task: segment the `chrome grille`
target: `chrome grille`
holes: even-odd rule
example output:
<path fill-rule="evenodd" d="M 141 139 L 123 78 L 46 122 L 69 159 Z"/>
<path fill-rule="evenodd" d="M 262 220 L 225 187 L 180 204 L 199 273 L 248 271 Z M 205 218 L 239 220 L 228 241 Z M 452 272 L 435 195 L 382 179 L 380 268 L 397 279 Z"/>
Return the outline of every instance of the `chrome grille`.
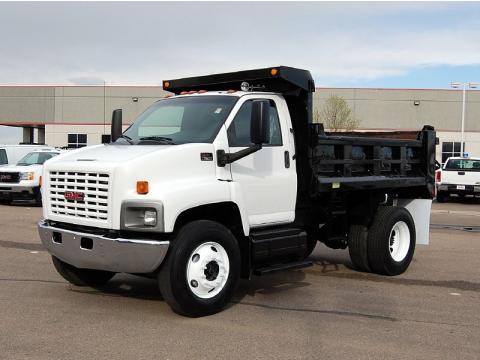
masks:
<path fill-rule="evenodd" d="M 101 220 L 108 220 L 109 182 L 110 178 L 109 174 L 92 172 L 72 172 L 50 171 L 49 176 L 50 191 L 49 195 L 51 212 L 54 214 L 70 216 L 78 218 Z M 85 194 L 83 200 L 67 200 L 65 197 L 65 192 L 76 192 Z"/>
<path fill-rule="evenodd" d="M 20 173 L 18 172 L 0 172 L 0 183 L 19 183 L 20 179 Z"/>

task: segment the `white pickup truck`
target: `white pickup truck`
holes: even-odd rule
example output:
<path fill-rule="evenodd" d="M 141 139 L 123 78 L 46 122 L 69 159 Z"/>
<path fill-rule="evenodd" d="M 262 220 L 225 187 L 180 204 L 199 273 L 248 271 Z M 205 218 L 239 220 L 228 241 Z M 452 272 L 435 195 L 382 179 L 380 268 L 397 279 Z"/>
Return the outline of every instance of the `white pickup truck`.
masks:
<path fill-rule="evenodd" d="M 326 134 L 321 124 L 312 124 L 312 92 L 316 90 L 309 71 L 284 66 L 164 81 L 163 88 L 175 94 L 155 103 L 143 112 L 125 132 L 121 133 L 121 110 L 115 110 L 112 119 L 112 143 L 89 147 L 62 154 L 49 161 L 44 168 L 43 219 L 38 226 L 42 242 L 51 254 L 55 268 L 68 281 L 76 285 L 102 287 L 117 273 L 128 273 L 156 278 L 163 297 L 175 312 L 189 316 L 202 316 L 220 311 L 230 301 L 239 278 L 265 274 L 279 270 L 301 268 L 312 264 L 308 257 L 319 240 L 332 248 L 348 248 L 356 269 L 387 275 L 403 274 L 411 262 L 416 244 L 428 243 L 431 199 L 435 189 L 435 131 L 428 125 L 411 139 L 373 138 L 364 133 L 352 137 Z"/>
<path fill-rule="evenodd" d="M 452 195 L 456 195 L 462 197 L 469 195 L 477 196 L 480 195 L 480 158 L 470 157 L 449 157 L 442 168 L 436 172 L 436 198 L 438 202 L 444 202 Z"/>
<path fill-rule="evenodd" d="M 42 202 L 41 191 L 40 191 L 42 179 L 43 165 L 47 160 L 59 154 L 61 151 L 52 147 L 42 147 L 27 154 L 18 161 L 16 165 L 0 167 L 0 201 L 8 203 L 14 200 L 34 200 L 37 206 L 41 206 Z"/>

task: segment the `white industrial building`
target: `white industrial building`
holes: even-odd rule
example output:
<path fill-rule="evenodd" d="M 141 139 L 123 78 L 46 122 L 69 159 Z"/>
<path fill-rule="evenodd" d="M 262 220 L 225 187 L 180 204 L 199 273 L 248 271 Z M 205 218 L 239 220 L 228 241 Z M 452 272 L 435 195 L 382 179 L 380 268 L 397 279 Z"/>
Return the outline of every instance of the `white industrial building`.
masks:
<path fill-rule="evenodd" d="M 80 147 L 109 141 L 111 113 L 114 109 L 122 108 L 124 124 L 128 124 L 149 105 L 168 94 L 159 87 L 150 86 L 0 86 L 0 125 L 23 127 L 23 141 L 28 144 L 34 141 L 34 131 L 38 133 L 35 137 L 38 142 L 56 146 Z M 338 95 L 344 98 L 351 107 L 354 117 L 360 121 L 359 129 L 369 131 L 404 130 L 419 130 L 425 124 L 433 125 L 437 129 L 440 145 L 437 149 L 437 160 L 459 154 L 461 137 L 462 91 L 453 89 L 446 90 L 434 89 L 380 89 L 358 88 L 317 88 L 314 97 L 314 107 L 320 109 L 329 96 Z M 470 89 L 466 94 L 465 131 L 465 152 L 480 157 L 480 91 Z"/>

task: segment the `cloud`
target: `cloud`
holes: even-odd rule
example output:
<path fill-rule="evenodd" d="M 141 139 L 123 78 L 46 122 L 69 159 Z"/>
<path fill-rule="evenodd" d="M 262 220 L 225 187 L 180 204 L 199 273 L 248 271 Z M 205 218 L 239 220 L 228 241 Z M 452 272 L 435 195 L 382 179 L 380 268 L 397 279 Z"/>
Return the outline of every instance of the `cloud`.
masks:
<path fill-rule="evenodd" d="M 336 83 L 377 79 L 390 76 L 400 76 L 418 68 L 442 65 L 458 66 L 480 64 L 480 22 L 478 4 L 400 3 L 203 3 L 175 3 L 34 3 L 0 4 L 0 33 L 9 34 L 0 41 L 0 83 L 30 83 L 103 84 L 104 79 L 109 84 L 160 84 L 161 79 L 283 64 L 310 69 L 318 83 Z"/>

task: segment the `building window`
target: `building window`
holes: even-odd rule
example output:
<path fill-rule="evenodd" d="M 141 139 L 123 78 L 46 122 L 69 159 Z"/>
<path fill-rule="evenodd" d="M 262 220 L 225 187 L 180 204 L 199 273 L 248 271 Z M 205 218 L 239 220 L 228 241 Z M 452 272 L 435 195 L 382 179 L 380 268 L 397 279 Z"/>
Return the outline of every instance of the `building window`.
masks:
<path fill-rule="evenodd" d="M 461 156 L 461 142 L 442 142 L 442 164 L 444 164 L 449 157 L 460 156 Z M 464 145 L 464 153 L 465 151 L 465 142 Z"/>
<path fill-rule="evenodd" d="M 68 134 L 68 148 L 80 148 L 86 146 L 87 146 L 87 134 Z"/>
<path fill-rule="evenodd" d="M 109 143 L 111 142 L 111 135 L 105 134 L 104 133 L 101 137 L 101 140 L 102 144 Z"/>

